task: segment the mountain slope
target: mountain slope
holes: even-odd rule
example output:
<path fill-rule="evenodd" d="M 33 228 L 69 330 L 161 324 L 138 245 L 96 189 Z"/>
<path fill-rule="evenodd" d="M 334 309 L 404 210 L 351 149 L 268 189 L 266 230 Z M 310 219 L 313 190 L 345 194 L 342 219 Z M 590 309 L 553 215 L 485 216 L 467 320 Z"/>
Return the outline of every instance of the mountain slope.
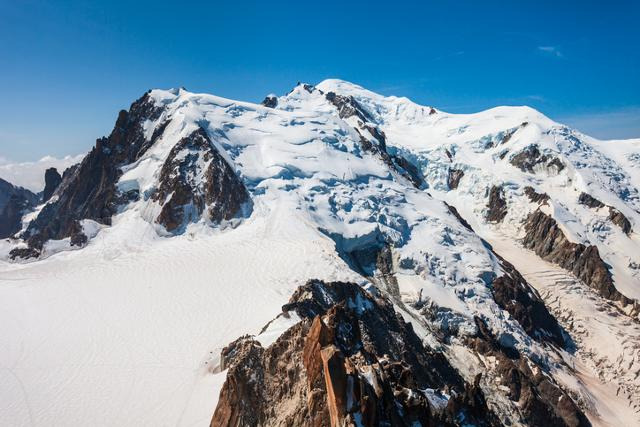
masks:
<path fill-rule="evenodd" d="M 556 425 L 612 424 L 637 421 L 635 347 L 638 286 L 636 225 L 640 219 L 635 175 L 592 140 L 554 123 L 532 109 L 503 107 L 472 115 L 452 115 L 399 98 L 383 97 L 346 82 L 330 80 L 315 86 L 300 84 L 284 97 L 269 96 L 261 106 L 180 90 L 150 90 L 119 116 L 111 136 L 100 139 L 79 166 L 65 173 L 52 198 L 36 209 L 19 238 L 0 245 L 3 319 L 13 332 L 3 349 L 3 392 L 13 404 L 0 415 L 9 425 L 32 422 L 71 424 L 96 417 L 120 424 L 205 424 L 210 422 L 225 375 L 220 369 L 219 351 L 242 334 L 255 333 L 277 313 L 298 287 L 313 279 L 359 283 L 385 300 L 414 330 L 424 350 L 438 354 L 461 380 L 447 386 L 480 394 L 500 424 L 535 425 L 541 414 L 552 414 Z M 588 362 L 592 341 L 561 316 L 553 299 L 561 296 L 575 304 L 576 295 L 589 295 L 587 307 L 606 306 L 611 334 L 624 337 L 618 367 L 615 351 L 604 351 L 599 361 L 578 370 L 575 364 Z M 523 272 L 546 264 L 542 257 L 561 266 L 580 292 L 566 296 Z M 545 244 L 531 231 L 535 216 L 556 229 L 557 238 Z M 289 323 L 273 333 L 265 351 L 291 326 L 306 331 L 312 319 L 301 327 Z M 50 402 L 39 392 L 62 382 L 66 387 Z M 507 243 L 520 250 L 520 239 L 534 249 L 514 258 Z M 612 398 L 602 383 L 615 380 L 623 392 Z M 582 192 L 601 202 L 602 207 L 590 207 L 579 202 Z M 470 408 L 452 404 L 450 423 Z M 439 397 L 448 393 L 443 384 L 433 384 Z M 434 412 L 436 403 L 426 397 L 420 401 Z M 575 317 L 589 321 L 588 314 L 576 311 Z"/>

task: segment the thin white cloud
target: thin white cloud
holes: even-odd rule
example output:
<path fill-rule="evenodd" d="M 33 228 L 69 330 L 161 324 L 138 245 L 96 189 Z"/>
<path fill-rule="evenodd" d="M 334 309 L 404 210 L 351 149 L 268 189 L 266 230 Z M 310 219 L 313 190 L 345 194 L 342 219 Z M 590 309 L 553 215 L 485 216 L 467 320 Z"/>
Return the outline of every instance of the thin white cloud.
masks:
<path fill-rule="evenodd" d="M 538 46 L 537 48 L 539 52 L 540 52 L 553 56 L 560 58 L 564 57 L 563 53 L 555 46 Z"/>
<path fill-rule="evenodd" d="M 44 176 L 45 170 L 51 167 L 56 167 L 61 174 L 68 167 L 81 161 L 85 154 L 74 156 L 66 156 L 62 158 L 57 158 L 50 156 L 46 156 L 37 161 L 14 163 L 0 156 L 0 178 L 1 178 L 15 185 L 23 187 L 35 192 L 43 191 L 44 185 Z"/>

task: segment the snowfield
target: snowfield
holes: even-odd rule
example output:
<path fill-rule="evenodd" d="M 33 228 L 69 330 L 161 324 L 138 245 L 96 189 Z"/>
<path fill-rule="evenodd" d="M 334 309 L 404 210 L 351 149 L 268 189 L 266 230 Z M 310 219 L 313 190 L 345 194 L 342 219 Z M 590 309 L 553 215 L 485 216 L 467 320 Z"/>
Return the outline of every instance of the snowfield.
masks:
<path fill-rule="evenodd" d="M 241 335 L 259 333 L 299 285 L 312 278 L 362 283 L 379 273 L 347 256 L 375 245 L 391 247 L 398 289 L 386 288 L 408 321 L 419 315 L 410 305 L 427 301 L 442 309 L 442 317 L 452 312 L 463 333 L 474 333 L 474 315 L 484 319 L 494 334 L 524 354 L 547 365 L 563 386 L 580 396 L 593 425 L 632 425 L 640 422 L 640 325 L 560 267 L 547 263 L 520 245 L 525 218 L 539 207 L 524 195 L 526 185 L 550 196 L 550 203 L 539 208 L 553 217 L 571 242 L 596 245 L 603 260 L 612 267 L 616 288 L 629 298 L 640 299 L 640 140 L 600 142 L 560 125 L 528 107 L 500 107 L 475 114 L 455 115 L 415 104 L 406 98 L 384 97 L 341 80 L 327 80 L 316 86 L 298 85 L 273 108 L 180 90 L 153 90 L 149 95 L 163 114 L 143 124 L 147 141 L 161 128 L 162 134 L 135 163 L 124 165 L 116 188 L 122 192 L 135 190 L 142 196 L 122 206 L 109 227 L 87 219 L 81 223 L 90 243 L 84 248 L 71 247 L 68 239 L 47 242 L 39 260 L 10 260 L 8 251 L 24 243 L 11 240 L 0 241 L 0 425 L 206 426 L 210 422 L 224 378 L 217 368 L 219 350 Z M 214 225 L 204 217 L 185 223 L 183 233 L 169 234 L 157 221 L 161 206 L 151 197 L 159 182 L 162 167 L 176 143 L 201 128 L 244 183 L 251 196 L 251 205 L 239 218 Z M 552 351 L 530 337 L 512 316 L 495 303 L 490 283 L 505 272 L 486 242 L 518 269 L 541 296 L 577 346 L 575 353 Z M 364 108 L 369 122 L 384 132 L 389 152 L 405 158 L 419 170 L 423 185 L 414 185 L 400 167 L 391 167 L 384 157 L 363 149 L 363 143 L 380 144 L 373 128 L 367 128 L 356 115 L 342 117 L 324 95 L 330 92 L 352 97 Z M 557 157 L 563 167 L 536 164 L 530 171 L 517 168 L 510 160 L 534 143 L 545 155 Z M 509 211 L 499 224 L 486 222 L 488 193 L 495 184 L 503 188 Z M 628 235 L 608 219 L 608 208 L 593 209 L 577 202 L 582 191 L 623 213 L 634 228 Z M 480 365 L 463 348 L 453 345 L 446 353 L 471 382 Z M 258 337 L 269 344 L 289 325 L 285 321 Z M 416 322 L 415 329 L 425 341 L 437 346 L 427 327 Z M 456 189 L 449 186 L 450 169 L 464 171 Z M 474 230 L 467 229 L 442 201 L 454 206 Z M 194 180 L 203 181 L 206 164 L 200 158 Z"/>

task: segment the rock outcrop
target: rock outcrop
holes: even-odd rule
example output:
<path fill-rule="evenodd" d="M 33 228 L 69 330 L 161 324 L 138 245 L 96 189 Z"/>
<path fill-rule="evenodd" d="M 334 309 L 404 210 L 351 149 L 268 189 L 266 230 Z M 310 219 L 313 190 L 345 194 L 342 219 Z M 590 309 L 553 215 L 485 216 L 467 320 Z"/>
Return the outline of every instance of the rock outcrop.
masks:
<path fill-rule="evenodd" d="M 448 177 L 447 181 L 449 189 L 456 189 L 458 186 L 460 181 L 464 175 L 464 171 L 459 169 L 449 169 Z"/>
<path fill-rule="evenodd" d="M 187 223 L 199 220 L 206 208 L 205 220 L 216 223 L 236 217 L 241 211 L 243 205 L 249 201 L 249 195 L 240 178 L 214 146 L 207 134 L 201 127 L 178 142 L 171 151 L 161 170 L 159 187 L 151 198 L 160 203 L 162 207 L 156 221 L 164 226 L 170 232 L 180 232 Z"/>
<path fill-rule="evenodd" d="M 17 187 L 6 181 L 0 178 L 0 238 L 10 237 L 22 229 L 22 218 L 24 214 L 33 209 L 38 204 L 38 196 L 30 191 L 21 187 Z"/>
<path fill-rule="evenodd" d="M 525 223 L 526 234 L 522 242 L 526 248 L 533 250 L 540 257 L 550 262 L 554 263 L 571 272 L 581 281 L 597 291 L 602 297 L 614 301 L 618 301 L 625 305 L 634 303 L 634 301 L 624 296 L 615 288 L 611 273 L 607 265 L 600 256 L 597 247 L 593 245 L 587 246 L 583 244 L 571 242 L 567 239 L 555 220 L 550 216 L 538 209 L 529 216 Z"/>
<path fill-rule="evenodd" d="M 548 204 L 548 202 L 550 198 L 548 194 L 544 193 L 538 193 L 533 187 L 527 186 L 523 189 L 525 194 L 529 199 L 532 203 L 536 203 L 544 205 Z"/>
<path fill-rule="evenodd" d="M 487 206 L 488 210 L 486 214 L 486 221 L 497 223 L 502 222 L 507 213 L 507 206 L 506 201 L 504 197 L 504 189 L 500 186 L 493 186 L 490 190 L 489 194 L 489 198 Z"/>
<path fill-rule="evenodd" d="M 510 163 L 525 172 L 535 173 L 536 167 L 542 167 L 554 171 L 558 173 L 564 169 L 565 165 L 556 157 L 550 154 L 543 154 L 535 143 L 527 147 L 515 155 L 510 159 Z"/>
<path fill-rule="evenodd" d="M 42 197 L 42 202 L 47 202 L 52 196 L 62 181 L 62 176 L 58 173 L 57 169 L 52 167 L 53 168 L 48 168 L 45 172 L 45 186 Z"/>
<path fill-rule="evenodd" d="M 474 384 L 466 383 L 441 354 L 425 348 L 411 326 L 397 314 L 388 300 L 351 283 L 311 281 L 298 289 L 283 308 L 284 316 L 294 311 L 302 320 L 279 337 L 274 344 L 265 349 L 253 338 L 243 337 L 222 351 L 222 364 L 228 371 L 212 421 L 211 426 L 274 426 L 279 425 L 344 426 L 412 425 L 437 426 L 474 424 L 479 426 L 500 425 L 499 421 L 488 407 L 477 378 Z"/>
<path fill-rule="evenodd" d="M 608 207 L 608 219 L 613 223 L 622 229 L 623 232 L 628 235 L 632 232 L 632 227 L 631 223 L 625 215 L 613 206 L 609 206 L 596 199 L 587 193 L 582 192 L 579 197 L 579 203 L 584 205 L 590 208 L 597 209 L 604 207 Z"/>

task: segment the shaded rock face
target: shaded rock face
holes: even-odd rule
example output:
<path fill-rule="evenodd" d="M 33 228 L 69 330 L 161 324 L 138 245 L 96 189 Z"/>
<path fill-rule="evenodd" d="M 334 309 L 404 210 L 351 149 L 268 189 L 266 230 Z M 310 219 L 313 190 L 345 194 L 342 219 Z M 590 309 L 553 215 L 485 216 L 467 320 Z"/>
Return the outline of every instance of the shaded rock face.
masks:
<path fill-rule="evenodd" d="M 537 145 L 534 144 L 527 147 L 511 158 L 510 163 L 525 172 L 535 173 L 534 168 L 539 165 L 555 171 L 557 174 L 565 168 L 565 166 L 557 157 L 547 154 L 542 154 Z"/>
<path fill-rule="evenodd" d="M 527 186 L 524 190 L 525 195 L 527 196 L 532 203 L 536 203 L 546 205 L 548 202 L 550 198 L 547 193 L 540 193 L 536 192 L 534 188 L 529 186 Z"/>
<path fill-rule="evenodd" d="M 49 200 L 62 181 L 62 176 L 58 173 L 57 169 L 52 167 L 45 171 L 45 186 L 42 198 L 42 202 L 45 202 Z"/>
<path fill-rule="evenodd" d="M 22 216 L 33 209 L 38 203 L 38 196 L 30 191 L 21 187 L 17 187 L 0 178 L 0 238 L 10 237 L 22 229 Z"/>
<path fill-rule="evenodd" d="M 179 141 L 172 149 L 161 170 L 160 185 L 151 198 L 160 203 L 162 207 L 156 221 L 171 232 L 181 232 L 187 223 L 199 220 L 206 208 L 206 220 L 216 223 L 236 217 L 240 212 L 244 204 L 249 201 L 249 195 L 243 183 L 231 167 L 214 146 L 204 130 L 200 128 Z"/>
<path fill-rule="evenodd" d="M 596 199 L 590 195 L 586 193 L 582 192 L 579 196 L 578 202 L 591 208 L 600 208 L 606 206 L 602 202 Z"/>
<path fill-rule="evenodd" d="M 274 108 L 278 105 L 278 101 L 276 96 L 272 95 L 268 95 L 261 103 L 262 105 L 270 108 Z"/>
<path fill-rule="evenodd" d="M 456 189 L 458 186 L 460 181 L 464 175 L 464 171 L 456 169 L 450 169 L 448 175 L 448 181 L 447 179 L 449 189 Z"/>
<path fill-rule="evenodd" d="M 411 182 L 414 187 L 422 189 L 425 185 L 423 177 L 418 167 L 413 164 L 400 154 L 390 154 L 387 148 L 385 133 L 377 126 L 370 123 L 374 120 L 369 113 L 351 96 L 338 95 L 333 92 L 329 92 L 325 94 L 325 98 L 335 106 L 338 111 L 339 117 L 343 119 L 356 116 L 359 126 L 355 128 L 360 136 L 360 145 L 364 151 L 378 156 L 386 164 L 406 179 Z M 366 137 L 364 133 L 368 133 L 372 136 L 373 141 Z"/>
<path fill-rule="evenodd" d="M 408 425 L 438 426 L 472 424 L 480 426 L 500 424 L 489 409 L 477 381 L 473 385 L 465 383 L 442 355 L 425 348 L 410 326 L 396 313 L 388 300 L 374 295 L 351 283 L 310 281 L 298 289 L 283 308 L 284 313 L 296 312 L 302 321 L 290 328 L 265 350 L 251 338 L 243 337 L 222 351 L 223 368 L 229 368 L 211 424 L 215 426 L 279 426 Z"/>
<path fill-rule="evenodd" d="M 510 414 L 515 420 L 526 425 L 537 426 L 565 426 L 578 427 L 591 425 L 585 415 L 565 391 L 540 369 L 536 367 L 532 361 L 509 348 L 503 347 L 480 318 L 475 318 L 478 333 L 473 337 L 468 338 L 466 344 L 484 357 L 492 357 L 495 361 L 495 378 L 491 378 L 500 386 L 507 389 L 506 393 L 509 400 L 517 404 L 519 414 Z M 511 423 L 503 421 L 506 426 Z"/>
<path fill-rule="evenodd" d="M 626 217 L 626 216 L 616 209 L 616 208 L 609 206 L 609 213 L 608 218 L 616 225 L 620 227 L 625 234 L 629 235 L 632 230 L 632 226 L 630 222 Z"/>
<path fill-rule="evenodd" d="M 596 246 L 586 246 L 582 244 L 570 242 L 566 237 L 554 219 L 540 210 L 536 210 L 527 219 L 525 223 L 526 234 L 523 240 L 523 245 L 527 248 L 533 250 L 537 255 L 546 260 L 554 263 L 571 272 L 581 281 L 597 291 L 601 296 L 607 299 L 620 302 L 624 305 L 635 303 L 630 299 L 624 296 L 615 288 L 612 277 L 607 265 L 600 257 Z"/>
<path fill-rule="evenodd" d="M 83 219 L 90 219 L 100 223 L 110 225 L 112 215 L 116 212 L 120 196 L 116 188 L 116 183 L 122 173 L 119 166 L 134 162 L 154 143 L 164 130 L 164 126 L 160 125 L 149 141 L 144 136 L 143 125 L 146 120 L 157 120 L 162 112 L 162 108 L 155 105 L 150 96 L 146 94 L 131 105 L 129 111 L 122 110 L 119 114 L 114 128 L 109 137 L 98 139 L 95 146 L 68 177 L 63 191 L 58 191 L 59 198 L 53 203 L 49 203 L 29 225 L 24 236 L 30 248 L 38 252 L 47 240 L 71 237 L 73 241 L 80 242 L 86 239 L 76 235 L 82 233 L 79 221 Z M 18 252 L 12 251 L 11 257 L 21 256 Z"/>
<path fill-rule="evenodd" d="M 518 322 L 528 335 L 539 341 L 552 343 L 561 348 L 565 346 L 565 340 L 562 329 L 555 318 L 547 309 L 542 299 L 534 288 L 530 285 L 526 281 L 513 265 L 498 256 L 505 274 L 495 279 L 492 284 L 492 289 L 493 298 L 500 307 L 508 312 Z"/>
<path fill-rule="evenodd" d="M 493 186 L 490 190 L 488 203 L 487 206 L 488 210 L 486 216 L 486 220 L 490 222 L 496 222 L 494 223 L 502 222 L 507 213 L 507 206 L 506 201 L 504 198 L 504 192 L 501 186 Z"/>

